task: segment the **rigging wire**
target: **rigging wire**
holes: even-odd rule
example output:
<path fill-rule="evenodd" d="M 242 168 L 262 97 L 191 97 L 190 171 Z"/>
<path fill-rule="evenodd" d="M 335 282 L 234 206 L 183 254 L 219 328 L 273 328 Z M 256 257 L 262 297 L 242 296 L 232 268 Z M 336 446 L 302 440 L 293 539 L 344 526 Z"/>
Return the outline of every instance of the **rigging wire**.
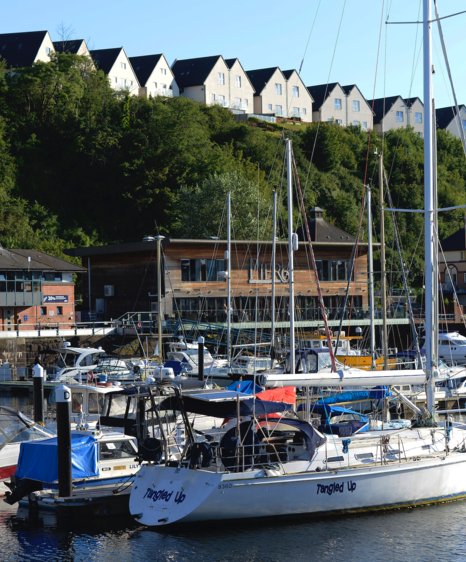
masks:
<path fill-rule="evenodd" d="M 434 0 L 434 6 L 436 18 L 437 25 L 445 63 L 451 88 L 455 106 L 456 113 L 455 118 L 458 122 L 458 129 L 459 129 L 462 142 L 463 150 L 466 156 L 466 142 L 464 129 L 462 125 L 460 112 L 455 88 L 452 77 L 451 70 L 445 44 L 444 36 L 441 21 L 444 18 L 440 18 L 437 6 L 437 0 Z"/>

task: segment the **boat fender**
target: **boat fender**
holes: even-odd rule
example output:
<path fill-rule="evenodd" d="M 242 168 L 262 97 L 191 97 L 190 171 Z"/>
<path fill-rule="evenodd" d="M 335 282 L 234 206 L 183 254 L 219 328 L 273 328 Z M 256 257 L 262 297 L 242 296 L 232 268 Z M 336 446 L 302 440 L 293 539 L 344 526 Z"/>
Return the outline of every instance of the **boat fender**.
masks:
<path fill-rule="evenodd" d="M 347 454 L 349 450 L 349 446 L 351 442 L 351 439 L 343 439 L 342 442 L 343 447 L 342 452 L 345 454 Z"/>

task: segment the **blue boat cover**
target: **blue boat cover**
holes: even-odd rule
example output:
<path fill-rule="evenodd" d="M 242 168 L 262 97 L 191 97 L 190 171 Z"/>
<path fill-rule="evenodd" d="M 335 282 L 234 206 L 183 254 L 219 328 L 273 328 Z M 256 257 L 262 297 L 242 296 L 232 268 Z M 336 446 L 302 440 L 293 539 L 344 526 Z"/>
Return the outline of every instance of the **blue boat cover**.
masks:
<path fill-rule="evenodd" d="M 251 380 L 245 380 L 243 381 L 235 381 L 226 387 L 227 389 L 243 393 L 252 395 L 262 391 L 263 389 Z"/>
<path fill-rule="evenodd" d="M 49 484 L 58 481 L 58 453 L 57 438 L 33 441 L 21 443 L 19 457 L 15 476 L 19 479 L 26 478 Z M 72 479 L 78 479 L 92 477 L 99 475 L 97 463 L 97 440 L 91 435 L 72 434 L 71 438 L 72 458 Z"/>

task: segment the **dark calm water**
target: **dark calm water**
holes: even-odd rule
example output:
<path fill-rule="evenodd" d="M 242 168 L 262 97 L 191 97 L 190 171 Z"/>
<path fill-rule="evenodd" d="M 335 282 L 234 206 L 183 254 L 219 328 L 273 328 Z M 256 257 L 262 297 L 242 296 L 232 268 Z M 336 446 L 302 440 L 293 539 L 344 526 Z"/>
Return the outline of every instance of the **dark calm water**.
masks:
<path fill-rule="evenodd" d="M 365 515 L 260 524 L 253 522 L 236 525 L 220 523 L 207 526 L 160 532 L 136 525 L 130 520 L 110 521 L 88 524 L 84 521 L 77 527 L 71 528 L 49 517 L 37 522 L 24 521 L 18 509 L 0 501 L 0 561 L 94 561 L 111 562 L 148 560 L 173 562 L 182 561 L 210 562 L 221 561 L 276 562 L 313 561 L 325 562 L 358 561 L 385 562 L 466 560 L 466 501 L 418 509 Z M 25 409 L 27 400 L 13 399 L 0 396 L 0 403 Z"/>

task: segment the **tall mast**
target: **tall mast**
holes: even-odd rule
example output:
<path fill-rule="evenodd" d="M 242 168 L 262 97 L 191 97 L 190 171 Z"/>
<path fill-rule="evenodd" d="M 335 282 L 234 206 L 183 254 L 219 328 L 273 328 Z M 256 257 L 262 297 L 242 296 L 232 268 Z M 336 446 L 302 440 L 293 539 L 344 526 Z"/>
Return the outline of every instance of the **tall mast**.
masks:
<path fill-rule="evenodd" d="M 387 318 L 387 285 L 386 266 L 385 245 L 384 198 L 384 186 L 383 163 L 383 153 L 381 152 L 379 156 L 379 193 L 380 215 L 380 235 L 381 251 L 380 255 L 381 267 L 381 291 L 382 313 L 382 349 L 384 361 L 384 370 L 388 370 L 388 341 Z"/>
<path fill-rule="evenodd" d="M 228 192 L 227 199 L 227 249 L 225 257 L 227 261 L 227 356 L 228 366 L 230 366 L 231 358 L 231 317 L 232 313 L 231 298 L 231 192 Z"/>
<path fill-rule="evenodd" d="M 372 230 L 372 213 L 371 188 L 368 184 L 366 188 L 367 206 L 368 230 L 368 277 L 370 324 L 370 341 L 371 363 L 371 369 L 375 371 L 375 343 L 374 304 L 374 286 L 373 263 L 373 253 Z"/>
<path fill-rule="evenodd" d="M 271 274 L 272 278 L 271 299 L 271 343 L 273 349 L 275 346 L 275 280 L 276 258 L 276 247 L 277 215 L 277 192 L 278 191 L 274 190 L 273 195 L 273 221 L 272 244 L 272 249 Z"/>
<path fill-rule="evenodd" d="M 295 371 L 295 344 L 294 321 L 295 312 L 294 293 L 294 253 L 297 243 L 297 238 L 293 231 L 293 195 L 292 172 L 292 143 L 290 139 L 286 139 L 287 173 L 287 195 L 288 213 L 289 265 L 289 304 L 290 326 L 290 369 L 292 373 Z"/>
<path fill-rule="evenodd" d="M 434 393 L 434 373 L 438 364 L 438 339 L 434 321 L 437 316 L 438 296 L 435 291 L 437 276 L 437 267 L 435 262 L 436 250 L 436 234 L 434 230 L 435 218 L 434 213 L 436 205 L 434 199 L 434 168 L 433 151 L 434 147 L 433 136 L 433 103 L 432 70 L 431 23 L 431 0 L 423 0 L 423 39 L 424 45 L 423 62 L 424 84 L 424 211 L 424 219 L 425 273 L 425 340 L 427 391 L 427 408 L 432 416 L 435 408 Z"/>

